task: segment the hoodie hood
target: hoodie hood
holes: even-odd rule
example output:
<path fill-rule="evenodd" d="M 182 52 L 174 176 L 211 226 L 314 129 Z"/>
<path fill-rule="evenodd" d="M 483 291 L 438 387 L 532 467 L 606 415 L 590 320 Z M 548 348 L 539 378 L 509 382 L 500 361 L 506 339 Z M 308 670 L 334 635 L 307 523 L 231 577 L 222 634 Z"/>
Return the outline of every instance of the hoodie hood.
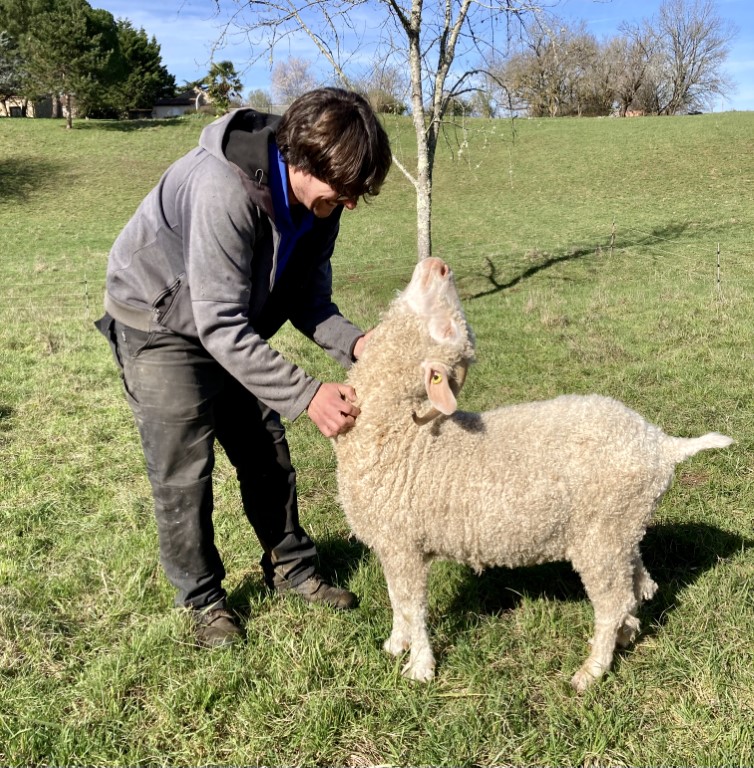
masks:
<path fill-rule="evenodd" d="M 222 161 L 227 161 L 243 172 L 244 175 L 258 184 L 266 186 L 269 182 L 269 144 L 275 140 L 275 130 L 281 119 L 280 116 L 261 113 L 251 109 L 242 108 L 229 113 L 210 124 L 202 131 L 199 142 L 200 147 Z"/>

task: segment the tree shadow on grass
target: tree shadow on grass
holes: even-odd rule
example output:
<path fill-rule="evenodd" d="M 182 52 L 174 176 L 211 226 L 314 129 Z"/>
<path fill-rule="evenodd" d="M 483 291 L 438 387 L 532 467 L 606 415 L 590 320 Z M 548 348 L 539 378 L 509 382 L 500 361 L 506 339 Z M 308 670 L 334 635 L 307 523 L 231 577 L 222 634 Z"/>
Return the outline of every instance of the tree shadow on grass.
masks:
<path fill-rule="evenodd" d="M 59 171 L 62 166 L 50 161 L 31 157 L 16 157 L 12 158 L 0 158 L 0 201 L 24 202 L 37 190 L 54 184 Z"/>
<path fill-rule="evenodd" d="M 663 625 L 676 604 L 679 593 L 720 562 L 738 552 L 754 547 L 754 541 L 703 523 L 685 523 L 681 524 L 657 524 L 649 528 L 641 544 L 642 558 L 647 569 L 660 588 L 654 598 L 642 604 L 639 613 L 644 634 L 655 632 L 657 627 Z M 544 598 L 555 601 L 583 601 L 588 600 L 580 578 L 569 563 L 559 562 L 517 569 L 491 568 L 477 577 L 470 569 L 448 612 L 456 615 L 459 631 L 470 614 L 494 615 L 515 610 L 524 596 L 531 598 Z"/>
<path fill-rule="evenodd" d="M 519 274 L 503 282 L 498 277 L 496 266 L 490 257 L 484 257 L 487 265 L 487 273 L 475 275 L 487 280 L 491 285 L 490 289 L 483 290 L 464 296 L 464 300 L 473 300 L 482 298 L 508 290 L 539 273 L 561 263 L 576 260 L 600 251 L 610 253 L 610 243 L 599 243 L 592 246 L 575 248 L 570 252 L 556 256 L 552 256 L 545 254 L 540 262 L 531 266 Z M 665 227 L 660 227 L 633 239 L 616 242 L 614 247 L 618 250 L 640 247 L 655 244 L 658 239 L 664 241 L 680 237 L 689 226 L 684 223 Z"/>

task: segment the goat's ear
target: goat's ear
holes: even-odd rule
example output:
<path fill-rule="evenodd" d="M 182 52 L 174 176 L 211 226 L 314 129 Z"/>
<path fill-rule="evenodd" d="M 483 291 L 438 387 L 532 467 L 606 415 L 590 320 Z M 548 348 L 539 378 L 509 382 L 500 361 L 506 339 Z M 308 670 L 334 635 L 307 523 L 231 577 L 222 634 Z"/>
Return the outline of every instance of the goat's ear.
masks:
<path fill-rule="evenodd" d="M 433 317 L 429 319 L 428 328 L 431 338 L 438 343 L 443 343 L 456 342 L 460 339 L 461 331 L 456 321 L 449 317 L 439 318 L 441 317 Z"/>
<path fill-rule="evenodd" d="M 433 407 L 442 414 L 449 415 L 453 414 L 457 407 L 456 398 L 451 388 L 451 381 L 448 368 L 442 363 L 424 361 L 422 365 L 424 372 L 424 383 L 428 398 Z"/>

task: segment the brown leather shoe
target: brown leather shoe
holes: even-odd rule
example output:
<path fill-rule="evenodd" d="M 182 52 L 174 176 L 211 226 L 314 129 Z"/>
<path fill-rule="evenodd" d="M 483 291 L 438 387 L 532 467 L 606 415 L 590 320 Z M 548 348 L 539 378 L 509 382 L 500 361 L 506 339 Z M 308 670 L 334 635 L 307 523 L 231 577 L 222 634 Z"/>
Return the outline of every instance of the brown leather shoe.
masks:
<path fill-rule="evenodd" d="M 346 610 L 355 608 L 357 604 L 356 595 L 347 590 L 327 584 L 317 573 L 295 586 L 277 583 L 276 588 L 279 592 L 294 592 L 308 602 L 314 604 L 320 603 L 339 610 Z"/>
<path fill-rule="evenodd" d="M 197 642 L 201 647 L 210 648 L 226 647 L 243 639 L 243 633 L 234 615 L 224 607 L 210 607 L 206 609 L 195 610 L 193 617 Z"/>

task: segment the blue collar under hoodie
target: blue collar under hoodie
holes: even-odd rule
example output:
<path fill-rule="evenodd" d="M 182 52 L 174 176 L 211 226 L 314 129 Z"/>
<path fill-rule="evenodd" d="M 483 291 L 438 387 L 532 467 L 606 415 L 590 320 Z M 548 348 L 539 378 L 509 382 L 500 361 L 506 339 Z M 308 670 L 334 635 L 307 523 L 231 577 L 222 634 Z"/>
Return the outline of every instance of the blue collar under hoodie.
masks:
<path fill-rule="evenodd" d="M 275 142 L 269 142 L 269 184 L 271 191 L 275 216 L 274 222 L 280 234 L 280 240 L 277 257 L 275 282 L 278 282 L 297 241 L 302 236 L 312 228 L 314 217 L 313 213 L 300 205 L 296 207 L 290 204 L 287 170 L 287 165 L 283 159 Z"/>

